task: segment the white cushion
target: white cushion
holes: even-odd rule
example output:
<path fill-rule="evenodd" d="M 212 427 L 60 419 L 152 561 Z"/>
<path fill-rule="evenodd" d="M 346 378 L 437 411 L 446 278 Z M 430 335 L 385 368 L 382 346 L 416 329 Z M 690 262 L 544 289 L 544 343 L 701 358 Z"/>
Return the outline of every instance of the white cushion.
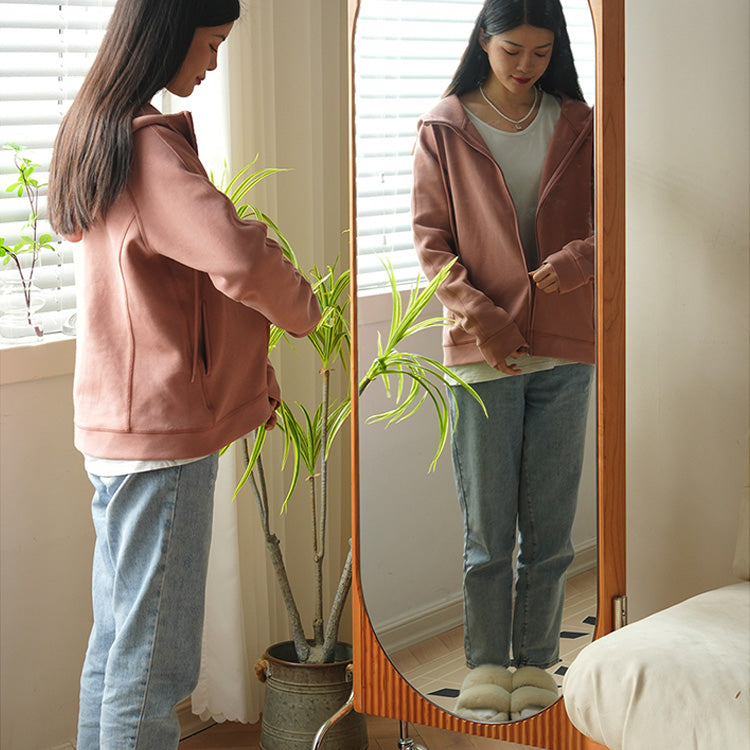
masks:
<path fill-rule="evenodd" d="M 563 683 L 566 710 L 573 724 L 584 734 L 612 750 L 750 750 L 750 582 L 742 582 L 699 595 L 605 636 L 584 648 L 569 668 Z"/>

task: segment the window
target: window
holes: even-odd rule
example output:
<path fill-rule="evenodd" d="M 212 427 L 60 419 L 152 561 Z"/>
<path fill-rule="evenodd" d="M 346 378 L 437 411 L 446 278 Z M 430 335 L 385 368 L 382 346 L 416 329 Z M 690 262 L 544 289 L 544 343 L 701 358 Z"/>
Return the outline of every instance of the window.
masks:
<path fill-rule="evenodd" d="M 27 0 L 23 2 L 0 1 L 0 144 L 16 143 L 27 148 L 27 156 L 40 165 L 35 175 L 46 184 L 53 142 L 60 122 L 76 94 L 96 54 L 116 0 Z M 42 252 L 39 267 L 34 276 L 36 284 L 42 289 L 45 301 L 42 313 L 45 334 L 63 331 L 73 333 L 75 301 L 73 246 L 57 236 L 55 252 Z M 14 179 L 13 152 L 2 150 L 0 154 L 0 235 L 12 244 L 19 238 L 30 211 L 26 200 L 4 190 Z M 40 200 L 40 217 L 45 217 L 46 197 L 45 192 Z M 2 273 L 17 273 L 9 266 L 4 266 Z M 49 226 L 42 220 L 41 232 L 49 232 Z"/>
<path fill-rule="evenodd" d="M 384 288 L 387 278 L 379 256 L 387 257 L 393 266 L 399 284 L 412 284 L 420 273 L 413 245 L 410 212 L 411 166 L 417 121 L 445 91 L 458 64 L 482 4 L 482 0 L 380 0 L 363 4 L 358 20 L 355 44 L 356 175 L 358 256 L 357 285 L 360 294 Z M 593 29 L 587 0 L 562 0 L 581 85 L 587 102 L 594 102 L 594 79 Z"/>

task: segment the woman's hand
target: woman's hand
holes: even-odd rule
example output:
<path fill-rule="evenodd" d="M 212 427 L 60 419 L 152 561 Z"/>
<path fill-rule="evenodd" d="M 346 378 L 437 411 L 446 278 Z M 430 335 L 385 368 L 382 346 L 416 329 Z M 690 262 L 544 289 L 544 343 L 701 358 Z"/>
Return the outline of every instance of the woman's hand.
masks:
<path fill-rule="evenodd" d="M 538 289 L 546 293 L 560 292 L 559 279 L 557 273 L 551 265 L 545 263 L 536 270 L 530 273 L 532 280 L 536 285 Z"/>
<path fill-rule="evenodd" d="M 522 373 L 519 366 L 513 363 L 508 363 L 507 359 L 520 357 L 524 352 L 521 348 L 513 352 L 507 356 L 506 361 L 498 363 L 494 368 L 508 375 L 513 375 Z"/>

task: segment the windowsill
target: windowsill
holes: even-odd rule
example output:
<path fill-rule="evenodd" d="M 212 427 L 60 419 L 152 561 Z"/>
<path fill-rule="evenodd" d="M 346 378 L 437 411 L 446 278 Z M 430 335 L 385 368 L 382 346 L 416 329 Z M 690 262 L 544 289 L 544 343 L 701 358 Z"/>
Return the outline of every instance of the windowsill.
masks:
<path fill-rule="evenodd" d="M 72 374 L 74 370 L 75 350 L 75 338 L 62 334 L 47 334 L 42 342 L 25 345 L 0 345 L 0 386 Z"/>

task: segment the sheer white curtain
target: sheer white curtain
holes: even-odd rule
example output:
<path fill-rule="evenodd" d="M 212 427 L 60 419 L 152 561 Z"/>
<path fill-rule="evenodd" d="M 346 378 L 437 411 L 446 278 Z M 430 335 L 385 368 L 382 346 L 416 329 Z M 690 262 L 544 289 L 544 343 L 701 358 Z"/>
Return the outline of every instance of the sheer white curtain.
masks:
<path fill-rule="evenodd" d="M 238 472 L 238 453 L 233 447 L 220 459 L 215 498 L 212 545 L 209 563 L 201 670 L 198 684 L 192 696 L 192 711 L 204 720 L 257 722 L 262 706 L 263 688 L 254 675 L 253 664 L 271 641 L 269 613 L 270 609 L 266 549 L 260 526 L 251 509 L 239 509 L 239 502 L 254 502 L 249 494 L 240 500 L 231 501 Z M 272 6 L 262 0 L 245 11 L 226 44 L 221 47 L 218 68 L 188 100 L 180 100 L 166 94 L 163 104 L 165 111 L 190 110 L 193 115 L 201 159 L 205 167 L 218 177 L 227 161 L 228 174 L 232 174 L 254 158 L 264 147 L 260 134 L 270 131 L 264 124 L 262 102 L 253 97 L 255 106 L 247 107 L 245 93 L 248 84 L 248 58 L 258 59 L 257 48 L 273 42 L 263 40 L 264 26 L 270 30 Z M 239 516 L 249 528 L 239 529 Z"/>
<path fill-rule="evenodd" d="M 231 500 L 236 478 L 235 450 L 230 450 L 221 458 L 217 480 L 214 510 L 212 545 L 209 561 L 201 669 L 198 685 L 192 696 L 192 711 L 204 720 L 254 722 L 258 720 L 262 706 L 262 686 L 255 678 L 252 667 L 255 658 L 264 651 L 269 642 L 265 547 L 259 534 L 257 543 L 252 544 L 240 565 L 238 505 Z M 243 599 L 247 596 L 259 606 L 253 607 L 254 619 L 244 617 Z"/>

